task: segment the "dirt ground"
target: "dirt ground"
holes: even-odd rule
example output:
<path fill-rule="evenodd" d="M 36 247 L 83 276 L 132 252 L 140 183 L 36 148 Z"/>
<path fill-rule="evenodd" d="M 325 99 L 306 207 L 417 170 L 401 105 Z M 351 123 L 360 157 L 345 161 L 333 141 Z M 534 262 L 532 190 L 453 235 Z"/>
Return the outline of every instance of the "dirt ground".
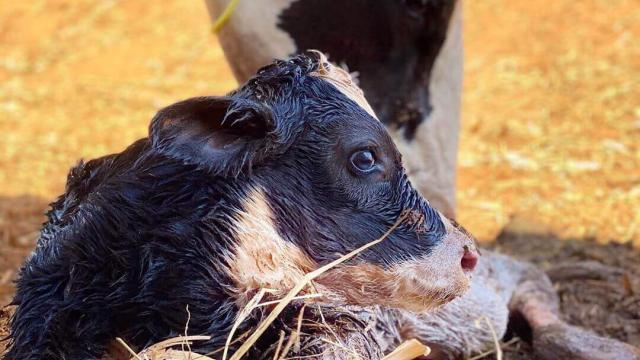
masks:
<path fill-rule="evenodd" d="M 505 232 L 499 236 L 497 240 L 491 247 L 520 259 L 530 261 L 545 269 L 552 280 L 560 297 L 563 317 L 568 323 L 590 329 L 600 335 L 614 338 L 640 347 L 640 251 L 627 244 L 599 244 L 591 240 L 560 240 L 553 236 L 525 234 L 516 234 Z M 532 359 L 531 348 L 526 342 L 515 340 L 514 344 L 504 347 L 505 358 L 517 360 Z"/>
<path fill-rule="evenodd" d="M 640 244 L 640 2 L 636 0 L 537 1 L 515 0 L 465 1 L 465 79 L 458 187 L 459 221 L 484 242 L 494 241 L 507 225 L 513 229 L 554 235 L 550 236 L 499 236 L 498 246 L 543 265 L 590 259 L 618 269 L 602 268 L 602 276 L 586 280 L 558 279 L 558 286 L 569 321 L 639 345 L 638 253 L 623 245 L 597 246 L 604 243 Z M 147 123 L 157 109 L 179 99 L 196 95 L 225 93 L 236 85 L 215 38 L 211 33 L 203 2 L 167 0 L 160 6 L 138 1 L 40 0 L 0 2 L 0 205 L 0 304 L 5 304 L 13 293 L 12 281 L 23 258 L 32 250 L 45 206 L 62 190 L 68 168 L 80 158 L 92 158 L 119 150 L 146 133 Z M 595 241 L 567 240 L 591 238 Z"/>
<path fill-rule="evenodd" d="M 460 208 L 460 221 L 482 239 L 491 239 L 514 217 L 525 218 L 538 223 L 562 238 L 594 238 L 600 241 L 632 242 L 640 246 L 640 63 L 640 2 L 636 0 L 535 1 L 517 0 L 465 1 L 465 82 L 463 102 L 463 127 L 459 159 L 458 197 Z"/>

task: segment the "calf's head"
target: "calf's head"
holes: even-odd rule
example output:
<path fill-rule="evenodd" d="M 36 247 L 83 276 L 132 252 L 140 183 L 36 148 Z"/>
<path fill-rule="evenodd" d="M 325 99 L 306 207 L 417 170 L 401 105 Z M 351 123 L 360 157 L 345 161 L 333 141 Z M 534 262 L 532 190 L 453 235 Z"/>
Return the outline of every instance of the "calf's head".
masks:
<path fill-rule="evenodd" d="M 329 64 L 321 54 L 310 53 L 264 67 L 240 89 L 226 97 L 205 97 L 186 100 L 161 110 L 150 125 L 152 146 L 166 155 L 198 166 L 212 176 L 225 179 L 229 193 L 240 201 L 231 210 L 219 203 L 219 211 L 229 211 L 228 252 L 224 256 L 222 267 L 232 281 L 233 294 L 241 305 L 256 291 L 262 288 L 283 292 L 289 289 L 307 273 L 379 237 L 389 229 L 404 212 L 410 215 L 382 242 L 361 253 L 355 258 L 326 272 L 315 281 L 315 290 L 322 294 L 322 301 L 361 305 L 384 305 L 420 311 L 442 304 L 463 293 L 466 289 L 477 258 L 473 241 L 466 233 L 431 207 L 412 186 L 403 169 L 401 156 L 387 132 L 347 73 Z"/>

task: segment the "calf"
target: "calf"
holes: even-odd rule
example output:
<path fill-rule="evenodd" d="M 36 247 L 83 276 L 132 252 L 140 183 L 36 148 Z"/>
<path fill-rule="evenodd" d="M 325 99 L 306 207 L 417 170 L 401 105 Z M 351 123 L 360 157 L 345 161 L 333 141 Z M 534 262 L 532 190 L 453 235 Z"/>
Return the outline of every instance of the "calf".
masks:
<path fill-rule="evenodd" d="M 5 359 L 31 359 L 50 358 L 83 359 L 102 357 L 113 338 L 120 337 L 137 349 L 183 332 L 188 322 L 189 333 L 211 335 L 211 339 L 193 348 L 204 353 L 223 346 L 238 312 L 259 289 L 272 289 L 275 297 L 283 295 L 307 273 L 383 235 L 403 213 L 410 215 L 381 243 L 359 254 L 356 258 L 323 274 L 304 292 L 317 291 L 322 295 L 316 301 L 327 306 L 382 306 L 423 312 L 451 301 L 467 290 L 477 257 L 472 238 L 430 206 L 411 185 L 403 169 L 400 154 L 385 129 L 347 73 L 327 63 L 320 54 L 310 53 L 264 67 L 247 83 L 228 96 L 191 98 L 162 109 L 151 121 L 149 137 L 136 142 L 122 152 L 79 164 L 70 172 L 65 193 L 53 204 L 36 249 L 20 271 L 14 303 L 18 306 L 11 324 L 11 344 Z M 238 334 L 256 324 L 243 323 Z M 265 349 L 257 345 L 253 359 Z"/>

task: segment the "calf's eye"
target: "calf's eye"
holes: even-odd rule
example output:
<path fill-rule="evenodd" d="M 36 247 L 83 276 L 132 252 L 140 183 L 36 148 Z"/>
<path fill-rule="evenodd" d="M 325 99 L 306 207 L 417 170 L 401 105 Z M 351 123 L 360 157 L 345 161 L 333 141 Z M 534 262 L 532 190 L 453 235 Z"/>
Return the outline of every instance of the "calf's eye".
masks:
<path fill-rule="evenodd" d="M 375 158 L 373 152 L 368 150 L 361 150 L 353 153 L 350 158 L 351 166 L 358 172 L 362 173 L 366 173 L 370 172 L 375 169 Z"/>

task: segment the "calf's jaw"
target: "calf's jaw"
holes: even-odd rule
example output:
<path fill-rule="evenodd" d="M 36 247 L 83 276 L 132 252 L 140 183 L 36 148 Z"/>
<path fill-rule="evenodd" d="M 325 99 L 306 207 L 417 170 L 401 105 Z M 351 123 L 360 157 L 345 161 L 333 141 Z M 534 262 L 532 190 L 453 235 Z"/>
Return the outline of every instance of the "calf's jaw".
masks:
<path fill-rule="evenodd" d="M 473 239 L 465 232 L 443 217 L 447 231 L 442 242 L 434 248 L 430 254 L 411 260 L 400 262 L 387 269 L 377 265 L 366 263 L 344 265 L 326 272 L 317 279 L 318 289 L 324 296 L 325 300 L 332 302 L 363 306 L 385 306 L 417 312 L 425 312 L 438 307 L 462 295 L 469 287 L 477 256 Z M 473 266 L 465 266 L 465 262 L 473 261 Z"/>

